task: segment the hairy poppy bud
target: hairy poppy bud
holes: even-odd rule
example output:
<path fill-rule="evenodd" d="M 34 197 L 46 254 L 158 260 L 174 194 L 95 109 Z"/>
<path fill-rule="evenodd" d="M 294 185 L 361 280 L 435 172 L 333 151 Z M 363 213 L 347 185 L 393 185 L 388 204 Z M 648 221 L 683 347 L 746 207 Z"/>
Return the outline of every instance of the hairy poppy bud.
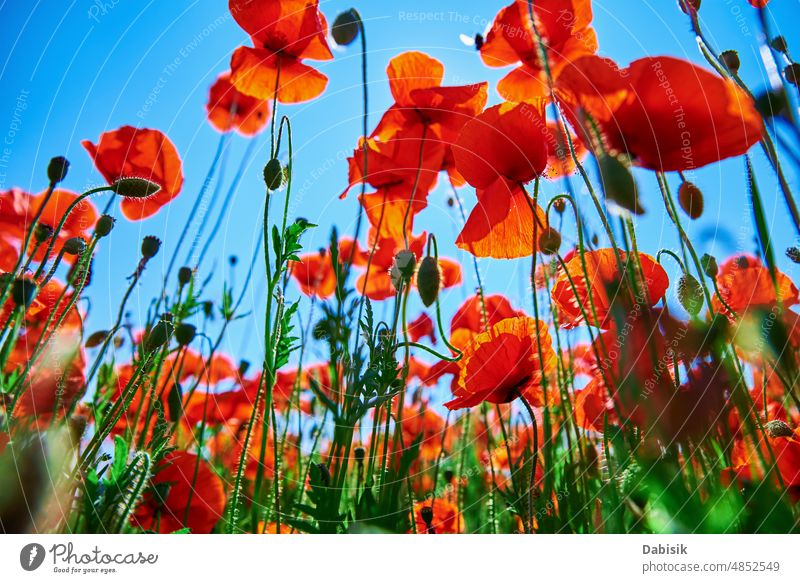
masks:
<path fill-rule="evenodd" d="M 733 50 L 725 50 L 720 56 L 723 63 L 730 73 L 734 74 L 738 73 L 740 66 L 740 59 L 737 51 Z"/>
<path fill-rule="evenodd" d="M 186 323 L 180 323 L 175 329 L 175 338 L 179 345 L 186 346 L 192 342 L 196 334 L 196 326 Z"/>
<path fill-rule="evenodd" d="M 143 340 L 142 347 L 145 353 L 149 353 L 161 347 L 168 342 L 173 333 L 174 329 L 172 321 L 171 314 L 164 314 L 159 321 L 152 328 Z"/>
<path fill-rule="evenodd" d="M 115 219 L 107 214 L 103 214 L 98 220 L 95 227 L 95 234 L 99 237 L 103 237 L 107 236 L 111 232 L 114 227 L 115 223 Z"/>
<path fill-rule="evenodd" d="M 773 38 L 770 42 L 770 46 L 776 51 L 782 53 L 786 53 L 788 49 L 788 44 L 784 36 L 780 35 Z"/>
<path fill-rule="evenodd" d="M 49 240 L 55 230 L 50 226 L 42 223 L 38 223 L 34 232 L 34 236 L 37 243 L 43 243 Z"/>
<path fill-rule="evenodd" d="M 699 313 L 703 306 L 703 290 L 701 285 L 694 276 L 688 273 L 684 273 L 680 278 L 677 285 L 677 293 L 679 301 L 684 308 L 690 315 L 695 316 Z"/>
<path fill-rule="evenodd" d="M 414 254 L 408 250 L 402 250 L 395 256 L 393 264 L 390 270 L 390 277 L 395 289 L 399 290 L 403 281 L 408 281 L 413 277 L 416 267 L 416 259 Z"/>
<path fill-rule="evenodd" d="M 116 180 L 111 186 L 112 191 L 121 196 L 128 198 L 140 199 L 149 197 L 158 193 L 161 189 L 160 185 L 147 179 L 138 177 L 123 177 Z"/>
<path fill-rule="evenodd" d="M 556 211 L 558 213 L 562 215 L 566 208 L 566 204 L 565 199 L 561 198 L 557 198 L 553 203 L 553 207 Z"/>
<path fill-rule="evenodd" d="M 184 266 L 179 269 L 178 274 L 178 281 L 181 286 L 189 284 L 193 276 L 193 272 L 191 268 Z"/>
<path fill-rule="evenodd" d="M 641 215 L 645 212 L 639 200 L 636 182 L 629 168 L 616 157 L 604 154 L 599 158 L 599 168 L 606 199 L 623 209 L 637 215 Z"/>
<path fill-rule="evenodd" d="M 786 255 L 791 261 L 795 263 L 800 264 L 800 248 L 796 247 L 789 247 L 786 251 Z"/>
<path fill-rule="evenodd" d="M 50 183 L 54 185 L 60 183 L 67 175 L 70 164 L 66 158 L 62 156 L 58 156 L 51 159 L 48 165 L 47 173 Z"/>
<path fill-rule="evenodd" d="M 86 246 L 85 242 L 82 238 L 78 237 L 72 237 L 65 242 L 63 248 L 64 252 L 69 255 L 77 255 L 81 254 L 84 250 Z"/>
<path fill-rule="evenodd" d="M 86 348 L 94 348 L 100 346 L 107 338 L 109 334 L 109 330 L 101 330 L 91 334 L 87 339 L 84 344 Z"/>
<path fill-rule="evenodd" d="M 359 32 L 359 18 L 357 13 L 352 8 L 339 14 L 334 21 L 331 31 L 331 35 L 336 44 L 342 46 L 350 45 L 356 38 Z"/>
<path fill-rule="evenodd" d="M 718 265 L 716 259 L 712 256 L 708 254 L 704 254 L 700 260 L 701 265 L 705 274 L 712 279 L 716 278 L 719 271 Z"/>
<path fill-rule="evenodd" d="M 766 423 L 764 427 L 770 438 L 785 437 L 793 437 L 794 433 L 788 424 L 780 420 L 773 420 Z"/>
<path fill-rule="evenodd" d="M 702 215 L 704 208 L 704 200 L 702 192 L 694 183 L 685 180 L 680 186 L 678 192 L 678 200 L 682 209 L 691 219 L 695 220 Z"/>
<path fill-rule="evenodd" d="M 277 190 L 282 185 L 284 176 L 283 169 L 279 160 L 274 158 L 269 160 L 265 166 L 263 171 L 265 184 L 270 191 Z"/>
<path fill-rule="evenodd" d="M 364 461 L 365 455 L 365 450 L 364 448 L 359 446 L 354 449 L 354 456 L 356 461 L 360 463 Z"/>
<path fill-rule="evenodd" d="M 34 298 L 36 290 L 36 285 L 33 280 L 24 278 L 17 278 L 12 285 L 11 296 L 16 306 L 21 306 L 27 308 L 32 302 Z"/>
<path fill-rule="evenodd" d="M 797 86 L 800 85 L 800 64 L 796 63 L 790 63 L 784 70 L 784 75 L 787 81 L 793 85 Z"/>
<path fill-rule="evenodd" d="M 149 259 L 153 257 L 157 254 L 160 249 L 161 245 L 160 239 L 154 236 L 145 236 L 142 241 L 141 249 L 141 253 L 143 257 Z"/>
<path fill-rule="evenodd" d="M 441 284 L 441 274 L 438 262 L 433 256 L 427 256 L 421 261 L 417 276 L 417 286 L 420 297 L 424 305 L 428 307 L 434 303 L 438 297 Z"/>
<path fill-rule="evenodd" d="M 553 255 L 557 253 L 561 245 L 562 240 L 559 232 L 549 226 L 540 236 L 539 241 L 539 248 L 542 253 L 546 255 Z"/>

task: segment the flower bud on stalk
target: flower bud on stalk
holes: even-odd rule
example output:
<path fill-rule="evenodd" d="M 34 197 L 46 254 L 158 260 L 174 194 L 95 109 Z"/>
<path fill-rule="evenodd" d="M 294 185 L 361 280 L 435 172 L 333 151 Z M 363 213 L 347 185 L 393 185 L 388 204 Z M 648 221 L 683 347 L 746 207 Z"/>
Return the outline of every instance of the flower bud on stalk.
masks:
<path fill-rule="evenodd" d="M 784 75 L 787 81 L 793 85 L 797 86 L 800 85 L 800 64 L 796 63 L 790 63 L 784 70 Z"/>
<path fill-rule="evenodd" d="M 705 274 L 712 279 L 716 278 L 719 271 L 718 265 L 716 259 L 712 256 L 708 254 L 704 254 L 700 260 L 701 266 Z"/>
<path fill-rule="evenodd" d="M 616 157 L 605 154 L 599 158 L 599 169 L 606 199 L 619 207 L 636 215 L 641 215 L 645 213 L 644 209 L 639 201 L 638 190 L 635 180 L 629 168 Z"/>
<path fill-rule="evenodd" d="M 193 275 L 193 272 L 191 268 L 184 266 L 179 269 L 178 274 L 178 281 L 181 286 L 184 286 L 190 283 Z"/>
<path fill-rule="evenodd" d="M 539 241 L 539 248 L 542 253 L 546 255 L 553 255 L 557 253 L 561 245 L 562 240 L 559 232 L 549 226 L 540 236 Z"/>
<path fill-rule="evenodd" d="M 142 241 L 141 250 L 142 257 L 146 259 L 150 259 L 156 255 L 160 249 L 161 245 L 161 240 L 154 236 L 145 236 Z"/>
<path fill-rule="evenodd" d="M 770 45 L 772 48 L 774 50 L 781 53 L 786 53 L 788 50 L 788 44 L 784 36 L 780 35 L 774 38 L 770 41 Z"/>
<path fill-rule="evenodd" d="M 800 248 L 796 247 L 789 247 L 786 251 L 786 256 L 793 262 L 800 265 Z"/>
<path fill-rule="evenodd" d="M 196 334 L 196 326 L 186 323 L 180 323 L 175 329 L 175 336 L 176 340 L 180 346 L 187 346 L 192 342 Z"/>
<path fill-rule="evenodd" d="M 263 171 L 265 184 L 270 191 L 273 191 L 279 189 L 283 183 L 284 175 L 282 166 L 279 160 L 274 158 L 269 160 L 265 166 Z"/>
<path fill-rule="evenodd" d="M 50 160 L 47 170 L 48 178 L 51 184 L 55 185 L 63 181 L 67 175 L 70 163 L 64 156 L 57 156 Z"/>
<path fill-rule="evenodd" d="M 109 334 L 109 330 L 101 330 L 91 334 L 85 342 L 84 346 L 87 348 L 94 348 L 101 345 L 107 338 Z"/>
<path fill-rule="evenodd" d="M 704 208 L 704 200 L 702 192 L 694 183 L 685 180 L 680 186 L 678 192 L 678 200 L 682 209 L 691 219 L 696 220 L 702 215 Z"/>
<path fill-rule="evenodd" d="M 359 31 L 359 18 L 357 13 L 352 8 L 337 15 L 331 28 L 331 36 L 338 46 L 345 46 L 349 45 L 357 38 Z"/>
<path fill-rule="evenodd" d="M 794 433 L 788 424 L 780 420 L 773 420 L 766 423 L 764 427 L 770 438 L 784 437 L 789 438 L 794 436 Z"/>
<path fill-rule="evenodd" d="M 37 243 L 42 244 L 48 241 L 53 234 L 54 230 L 51 226 L 42 223 L 38 223 L 34 231 L 34 237 Z"/>
<path fill-rule="evenodd" d="M 26 308 L 30 306 L 34 299 L 37 287 L 33 280 L 25 278 L 18 278 L 13 281 L 11 295 L 16 306 L 20 306 Z"/>
<path fill-rule="evenodd" d="M 153 352 L 168 342 L 172 335 L 174 330 L 174 326 L 172 322 L 172 315 L 167 313 L 162 315 L 161 319 L 156 323 L 143 340 L 142 347 L 145 354 Z"/>
<path fill-rule="evenodd" d="M 98 238 L 106 237 L 113 229 L 115 224 L 115 219 L 107 214 L 103 214 L 98 220 L 95 227 L 95 233 Z"/>
<path fill-rule="evenodd" d="M 426 307 L 431 306 L 436 300 L 440 291 L 441 281 L 441 272 L 437 260 L 431 256 L 427 256 L 421 261 L 417 276 L 417 287 L 421 300 Z"/>
<path fill-rule="evenodd" d="M 416 269 L 416 259 L 414 254 L 408 250 L 402 250 L 396 255 L 392 266 L 390 270 L 390 276 L 392 283 L 396 290 L 400 290 L 404 282 L 410 281 L 413 276 Z"/>
<path fill-rule="evenodd" d="M 679 280 L 677 286 L 677 293 L 679 301 L 686 311 L 692 316 L 697 316 L 704 304 L 703 297 L 703 290 L 701 285 L 694 276 L 688 273 L 684 273 Z"/>
<path fill-rule="evenodd" d="M 160 185 L 147 179 L 138 177 L 123 177 L 116 180 L 111 186 L 111 190 L 117 194 L 126 198 L 141 199 L 149 197 L 158 193 L 161 189 Z"/>
<path fill-rule="evenodd" d="M 726 50 L 720 55 L 723 63 L 730 73 L 734 75 L 737 74 L 741 64 L 739 56 L 737 51 L 733 50 Z"/>
<path fill-rule="evenodd" d="M 82 254 L 86 247 L 85 241 L 79 237 L 74 237 L 67 240 L 64 244 L 63 249 L 65 254 L 70 255 L 76 256 Z"/>

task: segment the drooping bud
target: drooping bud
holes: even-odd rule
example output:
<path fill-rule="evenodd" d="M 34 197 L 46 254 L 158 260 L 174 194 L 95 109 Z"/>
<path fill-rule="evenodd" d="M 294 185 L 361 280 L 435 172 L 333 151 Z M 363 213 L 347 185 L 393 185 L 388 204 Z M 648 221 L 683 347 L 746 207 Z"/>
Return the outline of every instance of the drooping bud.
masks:
<path fill-rule="evenodd" d="M 178 283 L 182 286 L 189 284 L 193 276 L 193 272 L 191 268 L 184 266 L 179 269 L 178 274 Z"/>
<path fill-rule="evenodd" d="M 716 259 L 712 256 L 708 254 L 704 254 L 700 260 L 701 265 L 705 274 L 712 279 L 716 278 L 719 271 L 718 265 Z"/>
<path fill-rule="evenodd" d="M 431 306 L 436 300 L 440 291 L 441 281 L 441 272 L 437 260 L 431 256 L 427 256 L 421 261 L 417 276 L 417 287 L 421 300 L 426 307 Z"/>
<path fill-rule="evenodd" d="M 145 178 L 137 177 L 123 177 L 116 180 L 111 186 L 111 190 L 117 194 L 126 198 L 143 199 L 157 194 L 161 189 L 160 185 Z"/>
<path fill-rule="evenodd" d="M 86 348 L 94 348 L 100 346 L 107 338 L 109 334 L 109 330 L 101 330 L 91 334 L 87 339 L 84 344 Z"/>
<path fill-rule="evenodd" d="M 797 86 L 800 85 L 800 64 L 796 63 L 790 63 L 784 70 L 784 75 L 787 81 L 793 85 Z"/>
<path fill-rule="evenodd" d="M 101 238 L 107 236 L 113 230 L 115 223 L 115 219 L 109 215 L 105 214 L 101 215 L 96 224 L 95 229 L 95 234 Z"/>
<path fill-rule="evenodd" d="M 684 273 L 679 280 L 677 286 L 677 293 L 679 301 L 686 311 L 692 316 L 697 316 L 703 306 L 704 302 L 703 290 L 701 285 L 694 276 L 688 273 Z"/>
<path fill-rule="evenodd" d="M 702 192 L 694 183 L 685 180 L 680 186 L 678 192 L 678 200 L 682 209 L 691 219 L 695 220 L 702 216 L 704 208 L 704 200 Z"/>
<path fill-rule="evenodd" d="M 793 437 L 794 433 L 788 424 L 780 420 L 773 420 L 766 423 L 764 427 L 770 438 L 785 437 Z"/>
<path fill-rule="evenodd" d="M 557 213 L 561 214 L 565 211 L 566 205 L 565 199 L 561 198 L 559 198 L 554 201 L 552 206 L 556 211 Z"/>
<path fill-rule="evenodd" d="M 47 172 L 48 178 L 51 184 L 55 185 L 63 181 L 67 175 L 70 164 L 66 158 L 62 156 L 58 156 L 51 159 L 48 165 Z"/>
<path fill-rule="evenodd" d="M 641 215 L 645 212 L 640 202 L 636 182 L 630 169 L 617 157 L 604 154 L 599 158 L 599 168 L 606 199 L 618 207 L 636 215 Z"/>
<path fill-rule="evenodd" d="M 41 244 L 47 242 L 53 234 L 54 230 L 51 226 L 42 223 L 38 223 L 34 232 L 34 236 L 37 243 Z"/>
<path fill-rule="evenodd" d="M 357 13 L 352 8 L 337 15 L 331 28 L 331 36 L 338 46 L 345 46 L 349 45 L 356 39 L 359 32 L 359 18 Z"/>
<path fill-rule="evenodd" d="M 741 64 L 739 56 L 737 50 L 725 50 L 720 56 L 723 63 L 730 73 L 737 74 Z"/>
<path fill-rule="evenodd" d="M 800 248 L 794 246 L 786 249 L 786 256 L 793 262 L 800 265 Z"/>
<path fill-rule="evenodd" d="M 36 289 L 36 285 L 33 280 L 25 278 L 16 278 L 12 284 L 11 295 L 15 305 L 27 308 L 32 302 L 35 296 Z"/>
<path fill-rule="evenodd" d="M 562 240 L 560 233 L 551 227 L 548 227 L 541 235 L 539 239 L 539 248 L 542 253 L 546 255 L 553 255 L 559 252 Z"/>
<path fill-rule="evenodd" d="M 85 250 L 86 244 L 82 238 L 78 237 L 72 237 L 65 242 L 63 248 L 65 254 L 76 256 L 81 254 Z"/>
<path fill-rule="evenodd" d="M 141 250 L 142 257 L 149 259 L 153 257 L 157 254 L 160 249 L 161 245 L 161 240 L 154 236 L 145 236 L 142 241 Z"/>
<path fill-rule="evenodd" d="M 272 158 L 266 164 L 263 171 L 265 184 L 270 191 L 273 191 L 279 189 L 283 183 L 284 175 L 282 166 L 279 160 Z"/>
<path fill-rule="evenodd" d="M 174 330 L 171 314 L 164 314 L 158 322 L 156 323 L 145 337 L 142 343 L 142 347 L 145 354 L 150 353 L 161 347 L 168 342 L 172 335 Z"/>
<path fill-rule="evenodd" d="M 175 338 L 179 345 L 186 346 L 192 342 L 196 334 L 196 326 L 186 323 L 180 323 L 175 329 Z"/>

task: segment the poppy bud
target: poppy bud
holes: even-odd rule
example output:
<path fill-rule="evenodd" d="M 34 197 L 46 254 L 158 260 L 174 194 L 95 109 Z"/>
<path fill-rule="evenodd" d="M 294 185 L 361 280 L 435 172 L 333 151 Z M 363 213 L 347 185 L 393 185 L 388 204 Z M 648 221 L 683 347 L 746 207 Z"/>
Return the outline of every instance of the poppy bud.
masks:
<path fill-rule="evenodd" d="M 560 247 L 562 242 L 560 233 L 556 230 L 550 227 L 548 227 L 542 234 L 539 239 L 539 248 L 542 253 L 546 255 L 553 255 L 557 253 Z"/>
<path fill-rule="evenodd" d="M 89 336 L 85 342 L 85 348 L 94 348 L 101 345 L 107 338 L 110 332 L 106 330 L 102 330 L 94 333 Z"/>
<path fill-rule="evenodd" d="M 431 306 L 436 300 L 438 296 L 441 283 L 441 273 L 439 268 L 438 261 L 433 257 L 427 256 L 421 261 L 417 276 L 417 286 L 420 297 L 424 305 L 427 307 Z"/>
<path fill-rule="evenodd" d="M 740 59 L 737 51 L 733 50 L 725 50 L 720 56 L 723 63 L 730 73 L 737 74 L 740 67 Z"/>
<path fill-rule="evenodd" d="M 395 256 L 393 264 L 390 270 L 390 277 L 395 289 L 400 290 L 402 282 L 410 280 L 413 277 L 416 266 L 416 259 L 413 253 L 408 250 L 402 250 Z"/>
<path fill-rule="evenodd" d="M 50 226 L 42 223 L 38 223 L 34 232 L 34 236 L 37 243 L 43 243 L 49 240 L 55 230 Z"/>
<path fill-rule="evenodd" d="M 599 168 L 606 199 L 619 207 L 637 215 L 641 215 L 645 212 L 639 201 L 638 190 L 635 180 L 629 168 L 616 157 L 604 154 L 599 159 Z"/>
<path fill-rule="evenodd" d="M 186 346 L 190 344 L 196 335 L 196 326 L 186 323 L 180 323 L 175 329 L 175 338 L 179 345 Z"/>
<path fill-rule="evenodd" d="M 268 161 L 264 168 L 263 175 L 264 173 L 264 180 L 268 190 L 273 191 L 278 189 L 282 185 L 284 176 L 282 167 L 280 161 L 274 158 Z"/>
<path fill-rule="evenodd" d="M 788 49 L 788 45 L 786 40 L 784 36 L 780 35 L 770 40 L 770 45 L 772 48 L 774 50 L 781 53 L 786 53 Z"/>
<path fill-rule="evenodd" d="M 22 306 L 26 308 L 31 304 L 34 298 L 36 290 L 36 285 L 34 281 L 26 278 L 19 278 L 13 281 L 11 295 L 16 306 Z"/>
<path fill-rule="evenodd" d="M 173 333 L 174 329 L 171 319 L 171 314 L 164 314 L 159 321 L 152 328 L 143 340 L 142 347 L 145 353 L 151 353 L 168 342 Z"/>
<path fill-rule="evenodd" d="M 238 373 L 239 377 L 243 377 L 251 366 L 251 364 L 249 361 L 242 359 L 239 364 L 238 371 Z"/>
<path fill-rule="evenodd" d="M 773 420 L 766 423 L 764 427 L 770 438 L 785 437 L 793 437 L 794 433 L 788 424 L 780 420 Z"/>
<path fill-rule="evenodd" d="M 362 447 L 356 447 L 354 450 L 354 455 L 355 459 L 358 463 L 362 463 L 365 457 L 365 449 Z"/>
<path fill-rule="evenodd" d="M 191 281 L 193 273 L 191 268 L 183 266 L 179 269 L 178 274 L 178 281 L 181 286 L 187 285 Z"/>
<path fill-rule="evenodd" d="M 98 220 L 95 227 L 95 234 L 99 237 L 105 237 L 111 232 L 114 227 L 115 223 L 115 219 L 107 214 L 103 214 Z"/>
<path fill-rule="evenodd" d="M 160 239 L 154 236 L 145 236 L 142 241 L 141 249 L 141 253 L 143 257 L 149 259 L 155 256 L 158 252 L 161 246 L 161 242 Z"/>
<path fill-rule="evenodd" d="M 687 8 L 695 13 L 700 9 L 701 0 L 678 0 L 679 6 L 684 13 L 689 14 L 691 13 L 687 9 Z"/>
<path fill-rule="evenodd" d="M 703 306 L 703 290 L 701 285 L 694 276 L 688 273 L 684 273 L 679 280 L 677 286 L 677 293 L 679 301 L 684 308 L 691 316 L 695 316 L 699 313 Z"/>
<path fill-rule="evenodd" d="M 474 38 L 475 46 L 478 51 L 480 51 L 485 41 L 483 35 L 479 33 L 477 33 Z"/>
<path fill-rule="evenodd" d="M 791 247 L 786 249 L 786 256 L 793 262 L 800 265 L 800 248 L 796 247 Z"/>
<path fill-rule="evenodd" d="M 67 174 L 70 164 L 66 158 L 62 156 L 58 156 L 51 159 L 48 165 L 47 172 L 50 183 L 54 185 L 63 181 Z"/>
<path fill-rule="evenodd" d="M 111 186 L 111 190 L 117 194 L 126 198 L 142 199 L 157 194 L 161 189 L 160 185 L 147 179 L 138 177 L 123 177 L 116 180 Z"/>
<path fill-rule="evenodd" d="M 792 63 L 784 69 L 784 75 L 787 81 L 793 85 L 798 86 L 800 83 L 800 64 L 796 63 Z"/>
<path fill-rule="evenodd" d="M 356 38 L 359 32 L 359 19 L 358 15 L 352 8 L 339 14 L 334 21 L 331 31 L 331 36 L 338 46 L 346 46 L 351 44 Z"/>
<path fill-rule="evenodd" d="M 209 301 L 206 301 L 202 303 L 202 307 L 204 315 L 207 318 L 211 318 L 213 315 L 213 302 Z"/>
<path fill-rule="evenodd" d="M 565 199 L 561 198 L 557 198 L 553 203 L 553 207 L 556 211 L 557 213 L 561 214 L 565 211 L 566 205 Z"/>
<path fill-rule="evenodd" d="M 682 209 L 691 219 L 695 220 L 702 215 L 704 208 L 704 201 L 702 191 L 693 183 L 685 180 L 680 186 L 678 192 L 678 200 Z"/>
<path fill-rule="evenodd" d="M 77 255 L 81 254 L 84 250 L 86 246 L 85 242 L 82 238 L 78 237 L 74 237 L 67 240 L 64 244 L 63 249 L 66 254 L 71 255 Z"/>
<path fill-rule="evenodd" d="M 701 265 L 705 274 L 712 279 L 716 278 L 719 271 L 718 266 L 716 259 L 712 256 L 708 254 L 704 254 L 700 260 Z"/>
<path fill-rule="evenodd" d="M 432 526 L 432 522 L 434 517 L 433 506 L 423 506 L 420 510 L 420 516 L 424 523 L 430 529 Z"/>

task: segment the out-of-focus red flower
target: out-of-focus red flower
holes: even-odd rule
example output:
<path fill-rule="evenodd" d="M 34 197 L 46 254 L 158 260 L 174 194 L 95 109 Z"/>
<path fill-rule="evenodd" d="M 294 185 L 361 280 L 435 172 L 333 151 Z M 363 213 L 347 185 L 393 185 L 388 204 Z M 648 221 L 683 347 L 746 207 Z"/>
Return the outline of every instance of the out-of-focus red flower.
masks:
<path fill-rule="evenodd" d="M 566 273 L 560 273 L 551 291 L 551 297 L 557 307 L 562 327 L 571 328 L 584 322 L 584 310 L 591 325 L 606 329 L 612 326 L 615 306 L 627 311 L 635 304 L 645 304 L 650 308 L 662 299 L 669 285 L 668 276 L 662 267 L 651 257 L 643 253 L 638 253 L 638 259 L 623 252 L 617 257 L 615 250 L 607 248 L 585 252 L 583 258 L 576 254 L 566 265 Z M 636 276 L 637 289 L 632 291 L 627 284 L 626 272 L 631 269 Z M 586 277 L 583 268 L 584 260 L 586 267 Z M 620 270 L 618 258 L 622 265 Z"/>
<path fill-rule="evenodd" d="M 755 7 L 756 8 L 765 8 L 769 2 L 769 0 L 748 0 L 751 6 Z"/>
<path fill-rule="evenodd" d="M 97 144 L 85 139 L 82 144 L 92 158 L 97 169 L 110 184 L 123 177 L 135 177 L 144 178 L 159 185 L 161 189 L 155 194 L 143 199 L 124 198 L 121 203 L 122 212 L 129 220 L 140 220 L 151 216 L 177 196 L 180 192 L 183 184 L 182 163 L 175 147 L 168 137 L 158 130 L 150 129 L 140 129 L 130 126 L 124 126 L 116 130 L 103 133 Z"/>
<path fill-rule="evenodd" d="M 242 93 L 230 82 L 230 72 L 223 72 L 209 89 L 209 97 L 206 107 L 208 119 L 214 128 L 223 133 L 235 130 L 246 136 L 252 136 L 260 132 L 266 125 L 269 120 L 270 112 L 269 101 L 256 98 Z"/>
<path fill-rule="evenodd" d="M 430 316 L 426 313 L 423 312 L 414 320 L 408 324 L 407 329 L 411 341 L 416 342 L 425 337 L 429 338 L 432 343 L 436 343 L 436 337 L 434 323 Z"/>
<path fill-rule="evenodd" d="M 454 391 L 455 398 L 445 404 L 450 410 L 474 406 L 484 401 L 491 403 L 507 403 L 521 396 L 533 405 L 541 405 L 543 376 L 551 371 L 555 365 L 555 356 L 546 324 L 532 318 L 516 317 L 500 321 L 487 331 L 476 335 L 464 349 L 463 356 L 458 363 L 459 371 L 458 384 Z"/>
<path fill-rule="evenodd" d="M 771 465 L 774 457 L 775 465 L 785 486 L 790 487 L 800 487 L 800 431 L 796 427 L 793 431 L 788 425 L 783 425 L 779 436 L 768 426 L 767 441 L 757 434 L 759 440 L 757 444 L 753 443 L 751 439 L 745 440 L 741 439 L 735 440 L 732 456 L 733 467 L 723 470 L 723 481 L 730 482 L 734 477 L 743 482 L 750 482 L 754 478 L 763 479 L 764 471 L 761 458 Z"/>
<path fill-rule="evenodd" d="M 404 408 L 402 423 L 402 431 L 404 446 L 409 447 L 421 436 L 419 459 L 426 462 L 431 462 L 435 461 L 443 449 L 447 452 L 452 445 L 453 439 L 452 431 L 446 432 L 446 421 L 428 405 L 424 403 L 420 406 L 412 405 Z"/>
<path fill-rule="evenodd" d="M 415 524 L 415 533 L 420 534 L 456 534 L 463 533 L 465 529 L 464 521 L 456 505 L 444 499 L 437 498 L 432 500 L 425 500 L 414 505 L 413 514 L 410 518 Z"/>
<path fill-rule="evenodd" d="M 241 93 L 263 100 L 273 99 L 277 90 L 277 99 L 283 103 L 297 103 L 312 99 L 320 95 L 327 85 L 327 77 L 314 68 L 302 63 L 305 59 L 325 61 L 333 58 L 326 37 L 327 22 L 319 9 L 319 0 L 274 0 L 269 2 L 248 0 L 229 0 L 229 10 L 236 21 L 250 36 L 254 47 L 238 47 L 231 57 L 231 81 Z"/>
<path fill-rule="evenodd" d="M 480 49 L 481 60 L 489 67 L 517 66 L 497 84 L 498 93 L 505 99 L 518 102 L 548 96 L 549 92 L 544 63 L 541 62 L 539 47 L 532 25 L 528 0 L 517 0 L 499 11 Z M 546 51 L 551 74 L 556 78 L 566 64 L 582 56 L 594 53 L 598 47 L 595 31 L 591 28 L 592 13 L 590 0 L 537 0 L 533 5 L 533 12 L 537 27 Z"/>
<path fill-rule="evenodd" d="M 716 278 L 719 294 L 727 305 L 738 314 L 753 308 L 771 308 L 780 303 L 786 308 L 800 303 L 800 292 L 788 276 L 776 270 L 776 282 L 773 282 L 769 269 L 756 257 L 747 255 L 739 255 L 723 262 Z M 712 301 L 715 311 L 726 312 L 727 308 L 714 293 Z"/>
<path fill-rule="evenodd" d="M 332 296 L 336 290 L 337 280 L 330 253 L 327 249 L 321 249 L 316 253 L 310 253 L 299 256 L 299 260 L 290 262 L 291 268 L 291 275 L 296 281 L 302 293 L 310 297 L 317 296 L 322 299 L 326 299 Z M 363 259 L 363 252 L 357 242 L 349 238 L 340 240 L 338 252 L 340 265 L 348 262 L 353 256 L 353 263 L 361 263 Z"/>
<path fill-rule="evenodd" d="M 143 529 L 166 534 L 188 527 L 192 533 L 209 534 L 223 515 L 226 501 L 223 483 L 208 463 L 189 452 L 175 451 L 168 454 L 157 467 L 152 482 L 152 488 L 145 492 L 142 501 L 131 518 L 131 523 Z"/>
<path fill-rule="evenodd" d="M 635 60 L 627 69 L 620 69 L 612 60 L 593 56 L 585 56 L 567 66 L 557 79 L 557 95 L 576 125 L 588 114 L 599 129 L 607 149 L 614 153 L 627 153 L 639 166 L 660 171 L 686 171 L 744 153 L 763 138 L 764 130 L 763 123 L 752 99 L 734 83 L 687 61 L 668 56 L 650 57 Z M 595 140 L 592 130 L 588 135 Z"/>
<path fill-rule="evenodd" d="M 523 315 L 523 312 L 514 308 L 506 297 L 499 294 L 493 294 L 482 297 L 475 295 L 471 296 L 458 308 L 451 321 L 451 334 L 455 335 L 456 331 L 464 329 L 474 334 L 482 333 L 504 319 Z"/>

